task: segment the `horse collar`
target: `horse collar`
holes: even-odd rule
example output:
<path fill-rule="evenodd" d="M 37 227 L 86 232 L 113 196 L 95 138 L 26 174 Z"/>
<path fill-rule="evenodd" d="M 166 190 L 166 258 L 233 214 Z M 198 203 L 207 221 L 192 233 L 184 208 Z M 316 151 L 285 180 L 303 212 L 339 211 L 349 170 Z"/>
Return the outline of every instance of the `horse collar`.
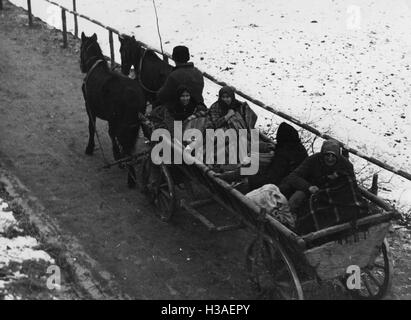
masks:
<path fill-rule="evenodd" d="M 88 79 L 96 68 L 101 62 L 104 62 L 104 60 L 100 59 L 96 61 L 90 69 L 87 74 L 83 82 L 85 84 L 87 84 Z"/>

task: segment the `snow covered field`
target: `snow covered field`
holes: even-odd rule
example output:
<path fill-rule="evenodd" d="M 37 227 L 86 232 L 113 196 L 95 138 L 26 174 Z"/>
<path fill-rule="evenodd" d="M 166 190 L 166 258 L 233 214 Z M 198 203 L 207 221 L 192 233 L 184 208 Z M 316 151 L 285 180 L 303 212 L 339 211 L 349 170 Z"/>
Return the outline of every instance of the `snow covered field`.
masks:
<path fill-rule="evenodd" d="M 307 1 L 295 0 L 156 0 L 163 43 L 165 51 L 170 53 L 176 44 L 185 44 L 189 46 L 195 63 L 198 67 L 246 92 L 265 103 L 300 119 L 366 153 L 385 161 L 394 166 L 411 172 L 411 109 L 408 104 L 410 96 L 411 37 L 407 34 L 411 28 L 411 0 L 352 0 L 348 1 L 314 0 Z M 155 47 L 160 48 L 152 0 L 78 0 L 77 11 L 96 19 Z M 387 172 L 381 172 L 381 181 L 388 182 L 384 195 L 398 201 L 400 205 L 411 205 L 411 182 L 398 178 Z M 41 0 L 33 0 L 33 14 L 61 29 L 61 14 L 59 9 Z M 89 34 L 97 32 L 105 53 L 109 55 L 107 30 L 80 19 L 80 30 Z M 206 89 L 206 103 L 211 104 L 216 98 L 218 87 L 208 82 Z M 260 124 L 272 115 L 260 110 Z M 72 0 L 55 0 L 71 9 Z M 26 0 L 11 0 L 12 3 L 25 7 Z M 73 29 L 72 18 L 68 16 L 69 30 Z M 378 169 L 371 168 L 361 173 L 365 175 Z M 362 161 L 356 161 L 356 168 L 362 167 Z M 116 53 L 118 58 L 118 44 L 116 40 Z"/>

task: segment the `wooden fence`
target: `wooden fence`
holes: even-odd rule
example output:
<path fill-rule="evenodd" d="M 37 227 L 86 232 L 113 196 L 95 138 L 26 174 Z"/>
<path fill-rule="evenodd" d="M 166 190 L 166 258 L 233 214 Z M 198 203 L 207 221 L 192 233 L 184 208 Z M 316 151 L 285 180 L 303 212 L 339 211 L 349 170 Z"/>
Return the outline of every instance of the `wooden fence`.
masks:
<path fill-rule="evenodd" d="M 329 135 L 325 134 L 305 123 L 271 106 L 268 106 L 261 101 L 251 97 L 251 95 L 236 89 L 236 93 L 243 98 L 268 111 L 302 128 L 323 139 L 332 139 L 337 140 L 346 151 L 359 157 L 366 160 L 371 163 L 411 181 L 411 174 L 403 170 L 394 167 L 385 162 L 365 154 L 341 142 Z M 98 21 L 77 12 L 76 0 L 73 0 L 73 9 L 71 10 L 51 0 L 43 0 L 60 8 L 62 12 L 63 38 L 63 46 L 67 48 L 67 28 L 66 13 L 72 14 L 74 18 L 74 36 L 78 38 L 78 16 L 93 23 L 105 29 L 109 32 L 110 58 L 112 67 L 115 65 L 115 56 L 113 40 L 113 34 L 121 35 L 119 31 Z M 221 86 L 227 85 L 227 83 L 221 81 L 206 72 L 203 72 L 204 77 Z M 161 52 L 157 49 L 143 43 L 147 48 L 163 56 L 163 58 L 166 62 L 171 57 L 169 54 Z M 29 23 L 30 27 L 33 23 L 33 18 L 31 10 L 31 0 L 27 0 Z M 2 0 L 0 0 L 0 4 L 2 7 Z"/>

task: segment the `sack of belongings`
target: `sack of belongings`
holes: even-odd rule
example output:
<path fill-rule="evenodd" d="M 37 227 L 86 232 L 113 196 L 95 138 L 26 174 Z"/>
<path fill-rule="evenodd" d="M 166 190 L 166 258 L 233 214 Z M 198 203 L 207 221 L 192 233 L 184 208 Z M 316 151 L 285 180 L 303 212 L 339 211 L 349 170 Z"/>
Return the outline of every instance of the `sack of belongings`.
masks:
<path fill-rule="evenodd" d="M 293 229 L 294 229 L 296 220 L 294 216 L 290 211 L 287 199 L 285 197 L 280 191 L 278 187 L 272 184 L 268 184 L 247 194 L 246 196 L 259 206 L 265 209 L 266 213 L 270 215 L 278 221 L 284 225 Z"/>

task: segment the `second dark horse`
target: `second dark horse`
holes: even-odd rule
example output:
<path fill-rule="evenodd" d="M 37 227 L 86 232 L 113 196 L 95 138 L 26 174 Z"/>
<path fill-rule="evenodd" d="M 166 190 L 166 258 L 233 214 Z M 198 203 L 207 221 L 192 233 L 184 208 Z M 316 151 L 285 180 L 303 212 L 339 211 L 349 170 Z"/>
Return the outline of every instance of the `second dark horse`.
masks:
<path fill-rule="evenodd" d="M 96 118 L 107 121 L 109 126 L 109 135 L 111 139 L 114 158 L 116 160 L 133 155 L 140 126 L 140 115 L 145 113 L 145 103 L 144 94 L 138 83 L 118 73 L 111 71 L 103 55 L 100 47 L 97 41 L 97 34 L 87 38 L 82 32 L 81 43 L 81 71 L 87 74 L 84 80 L 82 88 L 89 120 L 89 141 L 86 150 L 86 155 L 92 155 L 94 151 L 95 145 L 94 137 L 96 132 Z M 128 184 L 131 189 L 136 186 L 136 174 L 133 166 L 127 164 L 128 174 Z"/>
<path fill-rule="evenodd" d="M 136 75 L 136 79 L 144 91 L 146 99 L 146 101 L 152 103 L 156 101 L 156 94 L 162 86 L 173 69 L 167 62 L 159 58 L 154 51 L 144 48 L 141 42 L 138 41 L 133 37 L 122 35 L 118 38 L 121 44 L 120 49 L 122 64 L 121 70 L 124 75 L 128 76 L 133 65 Z"/>

